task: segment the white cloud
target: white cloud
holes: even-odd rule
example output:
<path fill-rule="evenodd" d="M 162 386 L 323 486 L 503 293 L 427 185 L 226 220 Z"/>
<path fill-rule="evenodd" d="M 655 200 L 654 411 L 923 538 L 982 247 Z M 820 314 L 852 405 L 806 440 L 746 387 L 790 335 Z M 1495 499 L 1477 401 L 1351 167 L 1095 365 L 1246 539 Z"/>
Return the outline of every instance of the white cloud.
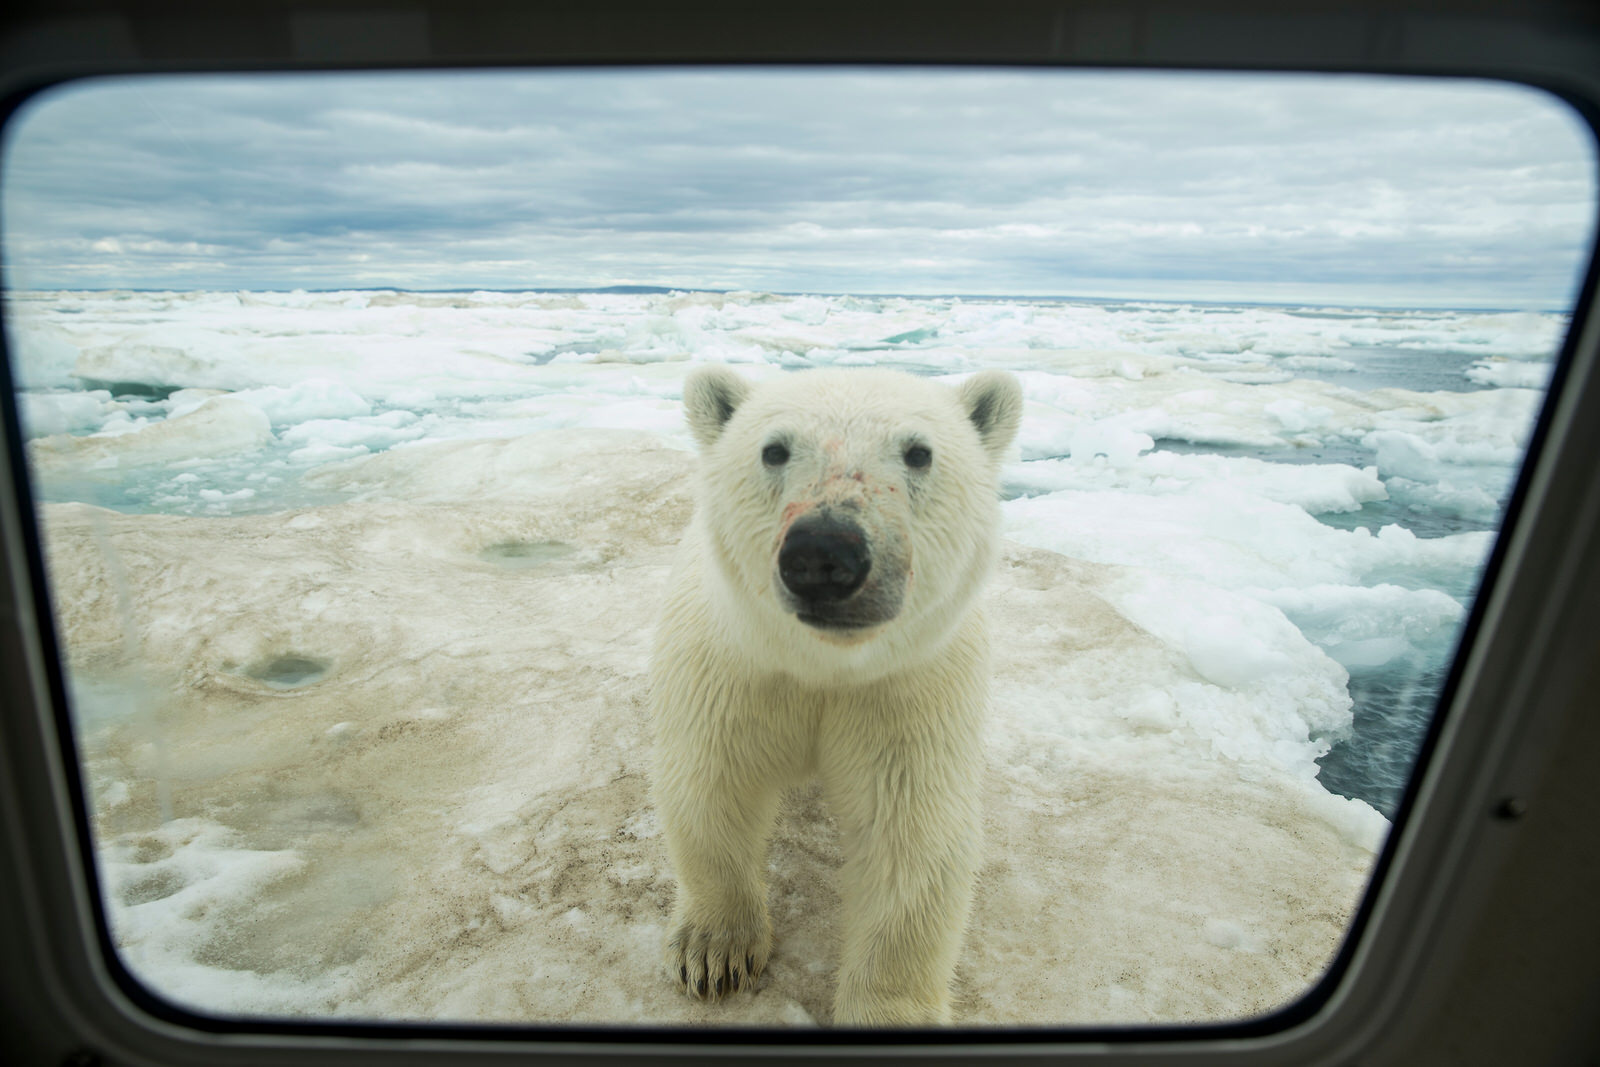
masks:
<path fill-rule="evenodd" d="M 456 288 L 640 284 L 840 291 L 1083 293 L 1115 283 L 1129 295 L 1180 296 L 1232 285 L 1239 293 L 1362 289 L 1424 302 L 1559 305 L 1573 294 L 1594 227 L 1595 165 L 1588 137 L 1563 105 L 1523 87 L 1377 78 L 1022 71 L 816 69 L 171 77 L 96 82 L 46 95 L 15 119 L 1 173 L 7 258 L 15 284 L 46 286 L 92 284 Z M 121 263 L 106 281 L 107 256 Z"/>

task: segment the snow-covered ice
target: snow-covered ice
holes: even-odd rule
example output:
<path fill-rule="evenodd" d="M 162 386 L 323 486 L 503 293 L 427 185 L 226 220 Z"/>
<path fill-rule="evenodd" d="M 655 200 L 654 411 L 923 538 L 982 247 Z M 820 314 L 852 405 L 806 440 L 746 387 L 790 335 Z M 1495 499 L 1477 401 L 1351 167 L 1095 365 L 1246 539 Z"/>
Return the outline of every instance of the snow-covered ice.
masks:
<path fill-rule="evenodd" d="M 1007 547 L 987 600 L 1000 639 L 988 736 L 987 858 L 957 979 L 956 1016 L 965 1023 L 1111 1023 L 1245 1018 L 1289 1003 L 1335 954 L 1389 824 L 1379 809 L 1395 782 L 1328 784 L 1330 752 L 1358 744 L 1355 683 L 1440 670 L 1451 655 L 1566 323 L 1563 316 L 699 293 L 343 293 L 12 293 L 9 325 L 56 610 L 65 640 L 113 932 L 129 966 L 159 994 L 208 1012 L 415 1018 L 815 1025 L 829 1020 L 838 842 L 817 795 L 793 796 L 770 858 L 777 953 L 759 991 L 708 1008 L 683 999 L 655 972 L 671 889 L 649 798 L 644 689 L 653 609 L 689 508 L 690 443 L 679 412 L 682 376 L 701 361 L 737 362 L 753 377 L 816 365 L 889 364 L 953 380 L 983 365 L 1018 369 L 1028 402 L 1017 454 L 1004 473 Z M 1447 388 L 1415 388 L 1366 357 L 1406 352 Z"/>

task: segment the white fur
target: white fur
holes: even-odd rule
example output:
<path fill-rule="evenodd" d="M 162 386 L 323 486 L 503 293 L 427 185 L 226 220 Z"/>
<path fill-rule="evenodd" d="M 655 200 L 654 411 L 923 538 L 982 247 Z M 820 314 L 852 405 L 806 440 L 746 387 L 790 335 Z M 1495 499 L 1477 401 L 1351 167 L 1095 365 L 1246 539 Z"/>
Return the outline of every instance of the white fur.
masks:
<path fill-rule="evenodd" d="M 843 940 L 834 1020 L 846 1025 L 931 1024 L 949 1020 L 948 988 L 968 910 L 980 846 L 980 723 L 988 698 L 988 638 L 975 596 L 993 565 L 998 538 L 997 468 L 1016 431 L 1022 401 L 1016 379 L 999 372 L 980 373 L 957 389 L 887 371 L 813 371 L 753 386 L 723 367 L 692 374 L 684 392 L 690 425 L 701 447 L 695 515 L 683 539 L 652 659 L 652 706 L 656 739 L 654 790 L 679 888 L 667 951 L 668 973 L 692 995 L 716 996 L 751 985 L 769 958 L 772 937 L 763 875 L 766 845 L 782 788 L 819 776 L 843 830 Z M 891 619 L 862 630 L 818 630 L 786 609 L 775 561 L 791 524 L 820 508 L 854 517 L 871 549 L 873 566 L 862 594 L 899 607 Z M 763 461 L 763 449 L 776 439 L 786 443 L 789 458 L 777 466 Z M 930 449 L 932 462 L 919 470 L 906 459 L 911 443 Z"/>

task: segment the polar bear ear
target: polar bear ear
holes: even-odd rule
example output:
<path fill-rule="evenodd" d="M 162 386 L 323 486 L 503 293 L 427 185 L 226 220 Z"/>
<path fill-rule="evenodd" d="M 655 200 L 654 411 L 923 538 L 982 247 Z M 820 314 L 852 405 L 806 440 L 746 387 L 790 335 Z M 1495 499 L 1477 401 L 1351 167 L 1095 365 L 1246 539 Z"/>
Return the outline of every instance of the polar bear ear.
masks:
<path fill-rule="evenodd" d="M 684 387 L 684 401 L 688 423 L 693 435 L 700 447 L 707 448 L 717 440 L 727 422 L 749 393 L 752 384 L 725 366 L 711 365 L 697 369 L 687 377 Z"/>
<path fill-rule="evenodd" d="M 985 447 L 992 457 L 999 459 L 1010 446 L 1020 425 L 1023 403 L 1022 390 L 1018 379 L 1007 371 L 985 370 L 964 381 L 959 388 L 960 398 L 968 417 L 976 428 Z"/>

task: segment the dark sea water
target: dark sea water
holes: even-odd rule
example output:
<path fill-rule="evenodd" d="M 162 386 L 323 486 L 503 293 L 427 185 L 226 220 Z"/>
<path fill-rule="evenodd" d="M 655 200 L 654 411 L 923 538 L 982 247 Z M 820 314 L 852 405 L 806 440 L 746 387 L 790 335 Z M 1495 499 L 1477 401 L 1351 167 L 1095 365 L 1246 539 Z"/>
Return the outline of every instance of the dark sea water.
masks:
<path fill-rule="evenodd" d="M 1436 710 L 1456 651 L 1454 643 L 1446 641 L 1414 658 L 1403 658 L 1376 668 L 1352 669 L 1349 684 L 1354 720 L 1349 736 L 1337 741 L 1320 761 L 1319 780 L 1332 792 L 1365 800 L 1392 819 L 1398 809 L 1422 743 Z M 1412 351 L 1372 347 L 1343 350 L 1340 357 L 1358 365 L 1355 371 L 1299 372 L 1299 376 L 1355 389 L 1397 388 L 1418 391 L 1476 392 L 1486 388 L 1466 378 L 1477 357 L 1466 353 Z M 1357 511 L 1318 514 L 1316 519 L 1334 528 L 1376 530 L 1396 523 L 1423 539 L 1498 528 L 1493 524 L 1392 499 L 1369 502 Z M 1353 440 L 1335 440 L 1318 447 L 1279 449 L 1219 448 L 1162 440 L 1156 447 L 1173 451 L 1245 456 L 1278 463 L 1339 463 L 1361 468 L 1377 465 L 1374 451 Z M 1481 581 L 1479 571 L 1459 573 L 1444 591 L 1460 600 L 1469 612 Z"/>

